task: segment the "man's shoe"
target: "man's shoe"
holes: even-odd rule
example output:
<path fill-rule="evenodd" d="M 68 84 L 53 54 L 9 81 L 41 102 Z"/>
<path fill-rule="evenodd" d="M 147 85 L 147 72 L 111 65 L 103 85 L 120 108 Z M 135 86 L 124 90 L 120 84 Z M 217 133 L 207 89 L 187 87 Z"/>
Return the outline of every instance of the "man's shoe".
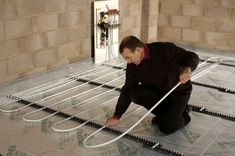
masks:
<path fill-rule="evenodd" d="M 189 114 L 188 113 L 184 113 L 184 117 L 187 125 L 191 120 L 191 118 Z"/>
<path fill-rule="evenodd" d="M 191 112 L 192 108 L 191 106 L 187 105 L 183 114 L 183 115 L 185 119 L 187 125 L 191 120 L 191 118 L 189 114 Z"/>
<path fill-rule="evenodd" d="M 153 125 L 157 125 L 157 117 L 156 116 L 152 118 L 151 123 Z"/>
<path fill-rule="evenodd" d="M 189 114 L 192 110 L 192 106 L 188 105 L 187 104 L 185 111 L 185 112 Z"/>

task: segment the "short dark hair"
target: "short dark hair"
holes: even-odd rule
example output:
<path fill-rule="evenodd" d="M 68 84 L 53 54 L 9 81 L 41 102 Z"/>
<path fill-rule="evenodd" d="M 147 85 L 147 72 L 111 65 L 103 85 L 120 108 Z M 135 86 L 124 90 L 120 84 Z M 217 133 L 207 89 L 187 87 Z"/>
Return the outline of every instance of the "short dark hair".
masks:
<path fill-rule="evenodd" d="M 138 47 L 144 47 L 144 43 L 136 37 L 134 36 L 128 36 L 126 37 L 122 40 L 120 45 L 119 48 L 119 53 L 122 54 L 124 49 L 127 48 L 131 50 L 131 52 L 134 52 L 137 46 Z"/>

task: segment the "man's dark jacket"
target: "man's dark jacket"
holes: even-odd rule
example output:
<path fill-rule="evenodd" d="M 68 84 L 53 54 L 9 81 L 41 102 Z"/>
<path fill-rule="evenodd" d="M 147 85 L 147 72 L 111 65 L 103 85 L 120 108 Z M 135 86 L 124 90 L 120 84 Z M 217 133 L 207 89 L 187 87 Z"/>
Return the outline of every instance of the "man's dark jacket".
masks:
<path fill-rule="evenodd" d="M 198 55 L 193 52 L 187 51 L 182 48 L 176 46 L 175 44 L 167 42 L 156 42 L 154 43 L 146 44 L 144 49 L 145 53 L 149 53 L 149 58 L 144 59 L 139 65 L 131 64 L 127 65 L 125 85 L 122 87 L 120 97 L 119 97 L 114 116 L 120 118 L 125 112 L 129 106 L 131 102 L 129 95 L 130 89 L 140 84 L 144 85 L 151 86 L 165 93 L 166 93 L 179 82 L 179 76 L 182 70 L 186 67 L 190 67 L 192 71 L 196 69 L 199 61 Z M 179 86 L 173 93 L 181 93 L 186 94 L 191 92 L 192 88 L 191 80 Z"/>

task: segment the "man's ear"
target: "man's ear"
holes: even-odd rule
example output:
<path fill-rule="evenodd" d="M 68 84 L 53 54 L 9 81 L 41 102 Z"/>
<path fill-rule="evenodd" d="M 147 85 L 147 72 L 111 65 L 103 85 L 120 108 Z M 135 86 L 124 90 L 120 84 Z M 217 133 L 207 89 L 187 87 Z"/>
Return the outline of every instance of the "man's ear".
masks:
<path fill-rule="evenodd" d="M 140 52 L 141 50 L 141 48 L 140 47 L 136 47 L 135 51 Z"/>

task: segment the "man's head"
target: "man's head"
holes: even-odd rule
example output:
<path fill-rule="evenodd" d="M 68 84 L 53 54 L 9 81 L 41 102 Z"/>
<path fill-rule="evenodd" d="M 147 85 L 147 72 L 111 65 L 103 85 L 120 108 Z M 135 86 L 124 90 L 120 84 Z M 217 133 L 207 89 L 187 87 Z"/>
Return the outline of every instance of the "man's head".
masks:
<path fill-rule="evenodd" d="M 137 38 L 133 36 L 126 36 L 122 41 L 119 47 L 119 51 L 120 53 L 123 57 L 128 63 L 132 63 L 138 65 L 140 64 L 144 57 L 144 43 Z"/>

